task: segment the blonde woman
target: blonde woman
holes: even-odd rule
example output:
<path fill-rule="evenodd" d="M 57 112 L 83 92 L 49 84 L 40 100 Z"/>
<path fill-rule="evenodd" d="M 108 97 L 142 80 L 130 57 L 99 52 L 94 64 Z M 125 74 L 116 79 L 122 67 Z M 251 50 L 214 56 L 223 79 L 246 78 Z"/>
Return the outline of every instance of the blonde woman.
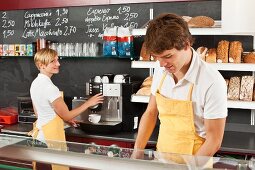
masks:
<path fill-rule="evenodd" d="M 69 121 L 80 114 L 91 106 L 98 104 L 103 102 L 103 96 L 100 94 L 95 95 L 79 107 L 69 111 L 69 110 L 62 97 L 61 93 L 51 80 L 51 78 L 54 74 L 58 74 L 60 66 L 59 60 L 56 50 L 45 48 L 40 50 L 35 54 L 34 61 L 36 66 L 40 72 L 31 84 L 30 91 L 31 98 L 33 103 L 34 111 L 37 116 L 37 120 L 35 124 L 33 129 L 30 134 L 33 138 L 45 143 L 49 147 L 66 150 L 64 126 L 64 121 Z M 52 169 L 60 169 L 62 170 L 66 168 L 69 169 L 67 167 L 52 165 Z M 56 144 L 52 144 L 52 141 L 63 142 L 61 146 Z"/>

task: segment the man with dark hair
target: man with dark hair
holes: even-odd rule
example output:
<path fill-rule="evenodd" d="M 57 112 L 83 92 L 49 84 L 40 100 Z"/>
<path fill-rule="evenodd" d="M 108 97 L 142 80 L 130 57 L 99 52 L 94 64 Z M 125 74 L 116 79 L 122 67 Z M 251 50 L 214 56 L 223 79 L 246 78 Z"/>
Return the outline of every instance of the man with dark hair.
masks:
<path fill-rule="evenodd" d="M 145 38 L 145 42 L 148 52 L 157 60 L 158 66 L 155 68 L 151 90 L 151 94 L 148 106 L 141 119 L 137 137 L 133 151 L 144 149 L 155 127 L 158 116 L 160 121 L 160 126 L 157 144 L 157 151 L 182 154 L 194 155 L 213 156 L 221 146 L 227 114 L 227 87 L 224 79 L 218 71 L 211 68 L 208 64 L 204 62 L 192 47 L 193 40 L 186 22 L 181 17 L 174 14 L 167 13 L 160 15 L 151 21 L 149 24 Z M 138 158 L 138 152 L 133 152 L 133 158 Z"/>

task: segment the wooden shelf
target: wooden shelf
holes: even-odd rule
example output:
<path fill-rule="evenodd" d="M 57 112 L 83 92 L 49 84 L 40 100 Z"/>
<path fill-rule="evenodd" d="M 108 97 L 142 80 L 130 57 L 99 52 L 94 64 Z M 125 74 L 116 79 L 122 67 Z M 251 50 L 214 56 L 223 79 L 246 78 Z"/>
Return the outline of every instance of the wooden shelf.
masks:
<path fill-rule="evenodd" d="M 238 101 L 228 100 L 228 108 L 232 108 L 247 109 L 255 109 L 255 101 Z M 146 96 L 133 94 L 131 97 L 131 102 L 147 103 L 149 102 L 149 100 L 150 96 Z"/>
<path fill-rule="evenodd" d="M 245 63 L 239 63 L 241 64 L 233 63 L 208 63 L 216 69 L 218 70 L 235 71 L 255 71 L 255 64 Z M 132 61 L 131 66 L 131 68 L 155 68 L 156 64 L 156 62 L 154 61 Z"/>

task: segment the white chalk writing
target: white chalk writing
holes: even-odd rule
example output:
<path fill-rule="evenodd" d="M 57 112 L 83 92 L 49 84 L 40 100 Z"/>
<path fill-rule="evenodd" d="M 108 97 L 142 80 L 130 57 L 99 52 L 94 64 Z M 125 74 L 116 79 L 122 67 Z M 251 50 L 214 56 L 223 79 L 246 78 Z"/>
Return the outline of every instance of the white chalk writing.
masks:
<path fill-rule="evenodd" d="M 127 27 L 138 28 L 138 24 L 136 21 L 139 16 L 139 14 L 134 11 L 132 11 L 131 7 L 127 5 L 126 5 L 116 8 L 98 8 L 90 7 L 86 13 L 84 20 L 85 24 L 84 27 L 85 31 L 84 32 L 89 38 L 94 37 L 96 36 L 100 38 L 103 37 L 103 31 L 104 31 L 106 27 L 120 26 Z"/>
<path fill-rule="evenodd" d="M 8 16 L 7 12 L 5 11 L 3 12 L 2 13 L 2 26 L 0 27 L 4 28 L 2 33 L 4 38 L 7 38 L 13 36 L 15 32 L 15 20 Z"/>
<path fill-rule="evenodd" d="M 42 12 L 36 12 L 26 11 L 24 15 L 24 30 L 22 34 L 23 39 L 24 38 L 28 38 L 32 37 L 35 38 L 39 37 L 56 36 L 56 37 L 61 36 L 69 36 L 76 33 L 76 26 L 69 25 L 69 21 L 68 16 L 69 10 L 66 8 L 57 8 L 59 9 L 55 9 L 55 11 L 51 10 L 46 10 Z"/>

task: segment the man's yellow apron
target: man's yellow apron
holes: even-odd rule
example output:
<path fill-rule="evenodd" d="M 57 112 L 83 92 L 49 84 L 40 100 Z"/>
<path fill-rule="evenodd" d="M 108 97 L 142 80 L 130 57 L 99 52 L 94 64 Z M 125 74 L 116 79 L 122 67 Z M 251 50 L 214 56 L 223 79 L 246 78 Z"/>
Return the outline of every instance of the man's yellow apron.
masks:
<path fill-rule="evenodd" d="M 57 114 L 56 117 L 42 127 L 42 131 L 44 135 L 45 140 L 48 148 L 52 148 L 53 149 L 67 151 L 66 138 L 65 139 L 64 123 L 63 121 Z M 33 137 L 34 140 L 37 137 L 39 130 L 40 129 L 36 128 L 36 123 L 35 121 L 33 128 L 33 130 L 27 134 Z M 64 166 L 60 165 L 56 165 L 52 164 L 52 170 L 69 170 L 69 167 Z M 34 168 L 32 169 L 36 169 L 35 166 L 35 162 L 33 162 L 34 166 L 33 164 Z M 56 141 L 56 143 L 53 142 Z"/>
<path fill-rule="evenodd" d="M 157 144 L 157 151 L 160 152 L 174 153 L 178 154 L 193 155 L 197 152 L 203 143 L 204 143 L 205 139 L 201 137 L 196 133 L 194 123 L 193 115 L 192 96 L 193 84 L 191 84 L 188 95 L 187 96 L 187 100 L 178 100 L 164 97 L 160 92 L 162 85 L 167 74 L 165 73 L 162 78 L 156 93 L 156 99 L 157 107 L 159 112 L 160 126 L 159 134 Z M 170 159 L 178 163 L 183 163 L 183 159 L 181 159 L 181 155 L 177 156 L 177 155 L 171 157 L 169 154 Z"/>

